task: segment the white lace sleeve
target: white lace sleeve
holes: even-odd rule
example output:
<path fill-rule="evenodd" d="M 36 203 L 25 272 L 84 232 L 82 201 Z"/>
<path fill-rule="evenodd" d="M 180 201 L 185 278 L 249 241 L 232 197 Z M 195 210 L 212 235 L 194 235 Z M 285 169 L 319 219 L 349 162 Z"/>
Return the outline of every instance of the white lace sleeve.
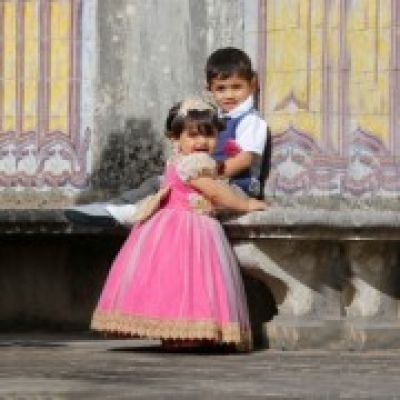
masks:
<path fill-rule="evenodd" d="M 216 162 L 208 154 L 204 153 L 194 153 L 183 157 L 178 161 L 176 166 L 177 172 L 180 177 L 183 181 L 187 181 L 193 178 L 196 178 L 200 176 L 215 176 L 216 172 Z"/>

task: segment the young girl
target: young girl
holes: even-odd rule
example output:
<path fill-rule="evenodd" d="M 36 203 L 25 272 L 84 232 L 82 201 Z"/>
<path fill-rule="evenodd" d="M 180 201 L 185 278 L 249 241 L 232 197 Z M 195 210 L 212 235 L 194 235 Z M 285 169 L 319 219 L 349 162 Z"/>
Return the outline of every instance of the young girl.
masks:
<path fill-rule="evenodd" d="M 167 121 L 170 136 L 177 153 L 167 162 L 162 188 L 158 194 L 145 204 L 137 217 L 141 222 L 134 227 L 113 264 L 92 319 L 92 329 L 129 336 L 161 339 L 164 345 L 185 347 L 208 343 L 222 344 L 227 343 L 250 349 L 251 343 L 251 333 L 245 296 L 236 259 L 219 222 L 212 216 L 216 208 L 226 208 L 243 212 L 266 209 L 266 204 L 258 200 L 237 195 L 229 186 L 215 178 L 216 163 L 210 156 L 215 148 L 218 132 L 224 128 L 212 106 L 200 99 L 187 99 L 171 109 Z"/>

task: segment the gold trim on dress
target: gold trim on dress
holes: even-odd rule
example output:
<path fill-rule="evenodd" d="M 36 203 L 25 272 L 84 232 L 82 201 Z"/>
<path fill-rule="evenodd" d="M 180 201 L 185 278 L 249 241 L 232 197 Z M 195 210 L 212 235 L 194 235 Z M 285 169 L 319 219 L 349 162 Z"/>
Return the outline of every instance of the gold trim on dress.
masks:
<path fill-rule="evenodd" d="M 158 318 L 141 317 L 121 314 L 122 313 L 109 313 L 97 310 L 93 315 L 91 325 L 91 329 L 104 332 L 115 333 L 121 333 L 125 335 L 162 339 L 203 339 L 214 340 L 218 342 L 231 343 L 239 344 L 244 350 L 252 348 L 251 329 L 244 329 L 237 323 L 233 322 L 225 325 L 221 325 L 213 321 L 201 320 L 203 321 L 195 320 L 190 321 L 184 320 L 166 320 Z"/>

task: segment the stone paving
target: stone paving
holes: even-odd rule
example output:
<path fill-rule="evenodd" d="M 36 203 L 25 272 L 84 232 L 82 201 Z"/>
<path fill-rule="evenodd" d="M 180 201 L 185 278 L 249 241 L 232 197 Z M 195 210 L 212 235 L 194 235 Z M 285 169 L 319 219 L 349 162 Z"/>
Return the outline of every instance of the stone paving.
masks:
<path fill-rule="evenodd" d="M 82 336 L 38 334 L 10 335 L 1 334 L 0 339 L 0 399 L 20 400 L 24 399 L 132 399 L 136 398 L 171 399 L 241 399 L 261 398 L 266 399 L 400 399 L 400 350 L 358 352 L 318 351 L 303 351 L 293 352 L 262 350 L 255 351 L 250 354 L 216 354 L 172 353 L 161 351 L 157 342 L 134 340 L 111 340 L 89 335 Z"/>

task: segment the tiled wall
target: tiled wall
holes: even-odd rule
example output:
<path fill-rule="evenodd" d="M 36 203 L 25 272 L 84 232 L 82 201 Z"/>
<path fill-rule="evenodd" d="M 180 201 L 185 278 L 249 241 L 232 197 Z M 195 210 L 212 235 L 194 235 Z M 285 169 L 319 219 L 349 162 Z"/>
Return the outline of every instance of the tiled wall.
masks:
<path fill-rule="evenodd" d="M 263 94 L 262 108 L 272 130 L 274 141 L 272 172 L 267 186 L 271 193 L 283 195 L 335 195 L 359 197 L 376 196 L 396 197 L 400 188 L 399 163 L 400 140 L 399 123 L 399 33 L 400 2 L 393 0 L 266 0 L 260 2 L 260 13 L 262 20 L 260 47 L 265 55 L 261 60 L 260 76 Z"/>
<path fill-rule="evenodd" d="M 90 8 L 91 1 L 71 0 L 0 0 L 0 187 L 7 187 L 53 187 L 70 185 L 75 186 L 86 185 L 86 165 L 89 146 L 91 125 L 87 115 L 82 115 L 82 89 L 85 89 L 85 100 L 91 89 L 87 87 L 90 80 L 83 81 L 81 70 L 84 54 L 82 50 L 82 40 L 94 40 L 88 37 L 88 24 L 83 25 L 82 20 Z"/>

